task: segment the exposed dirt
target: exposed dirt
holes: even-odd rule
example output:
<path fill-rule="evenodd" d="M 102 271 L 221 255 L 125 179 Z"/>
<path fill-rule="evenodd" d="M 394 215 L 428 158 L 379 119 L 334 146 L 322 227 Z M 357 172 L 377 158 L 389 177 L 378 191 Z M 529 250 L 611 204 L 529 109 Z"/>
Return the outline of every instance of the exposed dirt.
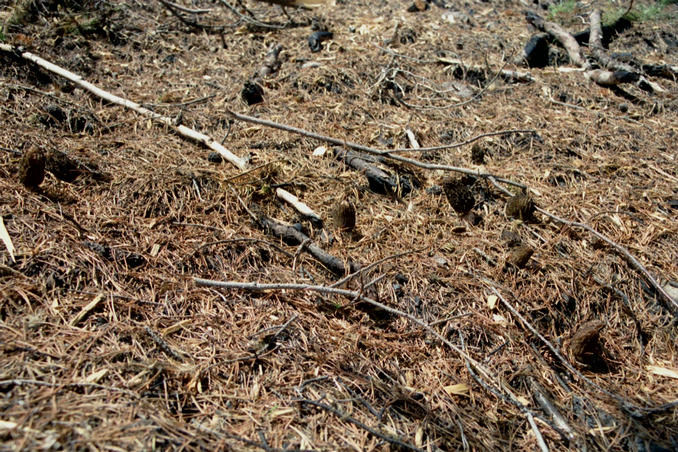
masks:
<path fill-rule="evenodd" d="M 617 248 L 583 229 L 550 219 L 543 211 L 588 225 L 625 249 L 675 298 L 678 291 L 678 80 L 645 72 L 664 92 L 629 83 L 613 89 L 594 84 L 580 71 L 560 71 L 568 56 L 552 42 L 545 69 L 530 69 L 513 64 L 534 31 L 526 25 L 523 2 L 350 1 L 309 11 L 286 8 L 295 23 L 275 30 L 247 23 L 217 1 L 181 1 L 184 7 L 208 12 L 175 16 L 163 2 L 0 1 L 4 40 L 76 73 L 91 83 L 213 137 L 249 164 L 241 171 L 207 148 L 146 117 L 95 97 L 77 85 L 8 52 L 0 52 L 0 212 L 14 251 L 0 242 L 0 450 L 64 449 L 69 450 L 538 450 L 537 430 L 550 450 L 678 451 L 678 325 L 670 304 Z M 498 180 L 373 157 L 364 159 L 393 177 L 387 190 L 337 158 L 333 145 L 295 133 L 232 119 L 230 110 L 378 149 L 468 143 L 446 149 L 410 151 L 398 154 L 423 162 L 494 174 Z M 638 21 L 607 39 L 609 53 L 632 63 L 678 66 L 678 4 L 672 3 L 651 20 Z M 358 292 L 349 297 L 296 289 L 255 291 L 203 287 L 193 277 L 242 282 L 330 285 L 339 280 L 308 253 L 311 243 L 343 261 L 370 267 L 341 287 Z M 254 220 L 264 216 L 286 222 L 313 242 L 272 237 Z M 586 30 L 593 2 L 553 17 L 570 32 Z M 325 226 L 304 218 L 275 194 L 284 187 L 319 214 Z M 283 24 L 288 20 L 277 6 L 250 1 L 246 2 L 260 22 Z M 499 75 L 501 68 L 529 72 L 535 81 L 522 83 Z M 600 3 L 605 18 L 628 4 Z M 534 131 L 486 136 L 470 142 L 477 135 L 518 129 Z M 546 2 L 528 5 L 547 18 Z M 376 307 L 360 297 L 368 297 L 398 311 Z"/>

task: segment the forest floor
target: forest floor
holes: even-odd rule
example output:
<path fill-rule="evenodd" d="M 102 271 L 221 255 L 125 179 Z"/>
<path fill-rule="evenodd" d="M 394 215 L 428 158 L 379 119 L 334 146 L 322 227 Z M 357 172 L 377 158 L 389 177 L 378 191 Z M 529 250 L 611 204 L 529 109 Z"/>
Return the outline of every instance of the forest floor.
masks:
<path fill-rule="evenodd" d="M 570 63 L 563 49 L 551 41 L 547 67 L 527 68 L 517 60 L 533 33 L 523 13 L 529 8 L 573 33 L 589 28 L 589 13 L 597 6 L 608 24 L 623 14 L 629 3 L 434 1 L 345 1 L 310 11 L 287 8 L 292 24 L 276 5 L 245 1 L 257 20 L 277 28 L 254 23 L 241 7 L 220 1 L 139 2 L 135 0 L 70 2 L 0 0 L 1 43 L 22 47 L 0 56 L 0 450 L 488 450 L 678 450 L 678 152 L 678 3 L 635 3 L 625 26 L 604 36 L 608 53 L 631 63 L 667 68 L 668 74 L 645 74 L 647 83 L 600 87 Z M 165 124 L 101 98 L 22 57 L 27 50 L 103 89 L 175 120 Z M 362 162 L 384 170 L 396 189 L 388 191 L 336 156 L 348 142 L 363 145 Z M 239 166 L 219 159 L 211 149 L 176 132 L 178 124 L 203 132 L 245 161 Z M 207 287 L 196 279 L 281 285 L 260 290 Z M 282 187 L 318 213 L 312 222 L 276 195 Z M 369 151 L 445 145 L 449 147 L 368 156 Z M 358 270 L 338 286 L 350 292 L 328 293 L 344 268 Z M 335 258 L 340 270 L 320 263 L 314 249 Z M 323 40 L 313 52 L 308 37 L 324 30 Z M 266 227 L 264 219 L 279 221 L 285 237 Z M 500 71 L 530 72 L 521 81 Z M 275 125 L 296 127 L 323 137 L 285 130 Z"/>

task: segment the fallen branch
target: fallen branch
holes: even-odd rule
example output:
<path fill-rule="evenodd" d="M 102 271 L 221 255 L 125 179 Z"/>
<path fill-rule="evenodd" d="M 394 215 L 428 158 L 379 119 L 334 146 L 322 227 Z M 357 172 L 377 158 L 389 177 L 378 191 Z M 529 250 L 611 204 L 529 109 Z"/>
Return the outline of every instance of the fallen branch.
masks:
<path fill-rule="evenodd" d="M 459 145 L 445 145 L 433 148 L 427 148 L 411 149 L 407 148 L 391 150 L 380 150 L 359 144 L 319 134 L 299 128 L 278 123 L 241 114 L 231 111 L 227 111 L 233 118 L 243 121 L 293 133 L 330 143 L 339 146 L 355 149 L 366 153 L 383 156 L 390 159 L 410 164 L 416 167 L 432 170 L 439 170 L 457 172 L 471 175 L 481 178 L 493 178 L 497 181 L 521 188 L 526 188 L 525 185 L 493 174 L 476 171 L 470 169 L 436 164 L 429 164 L 413 159 L 393 154 L 394 152 L 415 151 L 422 151 L 453 148 Z M 518 132 L 527 132 L 534 133 L 534 130 L 521 130 Z M 511 131 L 512 134 L 518 131 Z"/>
<path fill-rule="evenodd" d="M 225 159 L 243 171 L 247 165 L 246 160 L 237 156 L 209 136 L 183 125 L 175 125 L 174 119 L 154 112 L 137 103 L 112 94 L 88 82 L 78 75 L 52 63 L 38 56 L 11 45 L 0 43 L 0 50 L 32 62 L 45 69 L 69 80 L 85 90 L 98 97 L 114 104 L 130 109 L 151 119 L 172 128 L 180 135 L 198 142 L 217 152 Z"/>
<path fill-rule="evenodd" d="M 321 226 L 323 222 L 321 217 L 307 205 L 301 201 L 294 195 L 288 191 L 278 187 L 276 190 L 276 195 L 281 199 L 289 203 L 296 210 L 303 216 L 309 219 L 314 225 Z"/>
<path fill-rule="evenodd" d="M 335 156 L 349 166 L 363 173 L 367 179 L 370 189 L 376 193 L 404 197 L 412 191 L 412 185 L 408 178 L 404 177 L 393 176 L 366 161 L 361 155 L 355 152 L 341 148 L 335 148 L 334 151 Z"/>
<path fill-rule="evenodd" d="M 541 31 L 547 32 L 560 42 L 567 52 L 570 60 L 575 65 L 582 68 L 589 68 L 589 64 L 583 54 L 579 45 L 573 36 L 559 25 L 553 22 L 547 21 L 537 14 L 531 11 L 527 11 L 525 14 L 527 21 Z"/>
<path fill-rule="evenodd" d="M 267 232 L 281 239 L 291 245 L 297 245 L 304 244 L 303 248 L 324 266 L 334 274 L 341 276 L 347 273 L 356 271 L 359 266 L 355 263 L 350 261 L 346 264 L 340 259 L 331 255 L 310 240 L 308 236 L 289 225 L 284 224 L 278 221 L 264 215 L 259 215 L 256 222 Z"/>
<path fill-rule="evenodd" d="M 464 350 L 451 342 L 428 324 L 413 315 L 381 303 L 363 295 L 362 291 L 355 291 L 326 286 L 288 283 L 267 284 L 247 282 L 219 281 L 194 277 L 193 280 L 197 286 L 215 287 L 225 289 L 234 289 L 254 291 L 283 290 L 292 290 L 311 291 L 328 294 L 339 295 L 355 300 L 360 300 L 387 312 L 407 319 L 423 329 L 460 356 L 464 358 L 469 369 L 471 365 L 486 379 L 495 382 L 494 374 L 473 358 Z M 492 387 L 492 393 L 501 399 L 516 406 L 524 412 L 529 412 L 528 408 L 524 405 L 507 389 L 508 395 L 500 394 Z"/>

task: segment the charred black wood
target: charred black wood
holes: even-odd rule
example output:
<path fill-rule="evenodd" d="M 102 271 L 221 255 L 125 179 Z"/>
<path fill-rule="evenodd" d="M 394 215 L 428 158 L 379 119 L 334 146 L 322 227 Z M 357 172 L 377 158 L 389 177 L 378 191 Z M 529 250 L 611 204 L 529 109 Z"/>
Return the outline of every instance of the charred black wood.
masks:
<path fill-rule="evenodd" d="M 399 197 L 403 197 L 409 194 L 412 190 L 412 183 L 407 176 L 395 175 L 390 174 L 371 163 L 367 160 L 377 161 L 357 152 L 339 148 L 335 148 L 334 151 L 336 157 L 354 169 L 363 173 L 367 178 L 370 190 L 376 193 Z"/>

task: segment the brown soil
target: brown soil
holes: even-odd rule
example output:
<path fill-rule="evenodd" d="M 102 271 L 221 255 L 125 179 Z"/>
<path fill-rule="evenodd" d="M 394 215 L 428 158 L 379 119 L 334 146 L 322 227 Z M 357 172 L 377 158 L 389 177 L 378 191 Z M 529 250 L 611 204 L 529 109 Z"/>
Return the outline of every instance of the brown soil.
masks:
<path fill-rule="evenodd" d="M 519 1 L 448 3 L 441 1 L 346 1 L 311 11 L 286 9 L 296 24 L 275 30 L 248 24 L 218 2 L 177 0 L 187 8 L 210 11 L 176 18 L 162 2 L 68 2 L 0 0 L 5 40 L 78 74 L 90 82 L 209 135 L 250 163 L 242 171 L 164 125 L 90 95 L 79 87 L 10 53 L 0 51 L 0 214 L 15 248 L 15 261 L 0 242 L 0 450 L 64 449 L 69 450 L 537 450 L 533 419 L 549 450 L 675 450 L 678 446 L 678 325 L 670 304 L 621 253 L 581 228 L 564 226 L 533 207 L 590 226 L 630 252 L 675 297 L 678 276 L 678 80 L 649 75 L 665 92 L 648 92 L 631 83 L 614 89 L 597 86 L 578 72 L 561 72 L 554 66 L 529 70 L 535 81 L 523 84 L 496 76 L 501 68 L 529 71 L 512 63 L 532 34 Z M 364 176 L 336 159 L 331 151 L 313 153 L 323 142 L 293 133 L 232 119 L 229 110 L 380 149 L 451 144 L 496 131 L 522 129 L 535 131 L 490 136 L 449 149 L 400 153 L 423 162 L 487 172 L 528 186 L 529 212 L 507 213 L 507 200 L 523 191 L 517 185 L 377 158 L 366 159 L 409 186 L 411 193 L 375 193 Z M 308 254 L 308 245 L 271 237 L 253 220 L 262 215 L 290 224 L 340 261 L 372 266 L 342 286 L 358 295 L 346 297 L 302 290 L 245 291 L 197 286 L 194 277 L 243 282 L 331 285 L 339 279 Z M 650 64 L 678 65 L 678 5 L 673 3 L 656 20 L 637 22 L 610 41 L 608 50 Z M 356 208 L 356 234 L 346 238 L 333 227 L 333 209 L 345 198 Z M 325 228 L 304 218 L 275 195 L 278 186 L 290 191 L 324 218 Z M 287 19 L 276 5 L 246 1 L 259 20 L 283 24 Z M 568 31 L 582 31 L 591 5 L 555 17 Z M 27 176 L 24 152 L 43 151 L 44 181 Z M 454 211 L 443 188 L 445 180 L 465 180 L 462 205 Z M 553 43 L 551 61 L 566 66 L 568 57 Z M 555 419 L 543 401 L 550 399 L 565 423 Z M 283 47 L 276 62 L 265 56 L 278 43 Z M 376 307 L 360 297 L 373 299 L 399 312 Z M 628 6 L 601 1 L 600 8 Z"/>

